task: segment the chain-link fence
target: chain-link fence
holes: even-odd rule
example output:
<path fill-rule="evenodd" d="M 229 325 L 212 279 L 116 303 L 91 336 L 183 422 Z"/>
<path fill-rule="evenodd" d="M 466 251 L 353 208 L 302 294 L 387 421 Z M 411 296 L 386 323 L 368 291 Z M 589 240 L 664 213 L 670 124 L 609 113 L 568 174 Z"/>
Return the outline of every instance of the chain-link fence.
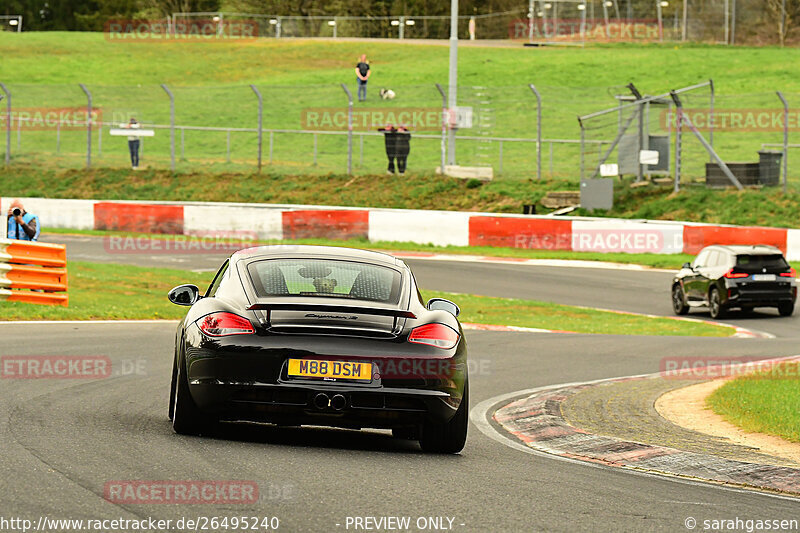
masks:
<path fill-rule="evenodd" d="M 617 94 L 618 105 L 579 117 L 582 138 L 581 176 L 587 178 L 624 175 L 635 177 L 639 181 L 650 178 L 670 183 L 678 190 L 682 185 L 700 183 L 710 187 L 777 186 L 793 177 L 790 149 L 800 147 L 791 143 L 799 124 L 797 112 L 791 109 L 790 102 L 800 102 L 798 95 L 777 93 L 720 94 L 710 81 L 653 96 L 639 94 L 634 85 L 630 86 L 627 94 Z M 595 145 L 609 139 L 613 140 L 595 151 Z"/>
<path fill-rule="evenodd" d="M 116 131 L 133 117 L 154 135 L 140 138 L 141 166 L 162 169 L 254 171 L 260 167 L 288 174 L 333 173 L 373 174 L 386 171 L 387 161 L 382 130 L 388 125 L 408 127 L 412 134 L 408 169 L 415 173 L 434 173 L 445 158 L 445 137 L 456 114 L 463 116 L 456 134 L 456 164 L 463 166 L 491 168 L 496 179 L 511 180 L 563 179 L 574 180 L 600 175 L 601 164 L 616 164 L 615 175 L 674 179 L 679 170 L 681 184 L 705 180 L 712 156 L 699 137 L 709 144 L 724 162 L 759 162 L 762 151 L 783 151 L 785 108 L 776 93 L 730 95 L 706 82 L 678 93 L 683 115 L 680 160 L 676 160 L 677 105 L 666 87 L 660 96 L 638 95 L 628 87 L 460 86 L 458 92 L 460 114 L 446 110 L 447 85 L 428 84 L 391 87 L 394 98 L 381 98 L 378 87 L 369 87 L 366 101 L 357 101 L 356 85 L 276 86 L 129 86 L 0 84 L 6 98 L 0 102 L 0 150 L 10 163 L 26 162 L 64 168 L 92 166 L 123 167 L 130 164 L 126 132 Z M 786 144 L 792 152 L 800 116 L 794 110 L 788 113 Z M 641 163 L 641 150 L 658 152 L 658 163 Z M 785 94 L 788 104 L 800 101 L 800 95 Z M 89 96 L 91 100 L 91 124 L 87 126 Z M 690 121 L 700 136 L 688 127 Z"/>

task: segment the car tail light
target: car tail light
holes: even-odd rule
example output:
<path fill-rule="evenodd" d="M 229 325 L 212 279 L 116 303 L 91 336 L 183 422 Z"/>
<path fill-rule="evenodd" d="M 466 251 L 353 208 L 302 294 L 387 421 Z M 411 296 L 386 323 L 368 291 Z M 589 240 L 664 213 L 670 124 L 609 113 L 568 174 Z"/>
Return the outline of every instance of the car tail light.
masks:
<path fill-rule="evenodd" d="M 788 272 L 784 272 L 779 274 L 779 276 L 784 277 L 789 277 L 793 278 L 796 277 L 796 272 L 794 268 L 790 268 L 790 271 Z"/>
<path fill-rule="evenodd" d="M 215 337 L 231 335 L 254 334 L 254 329 L 250 321 L 242 317 L 232 313 L 222 312 L 217 312 L 208 315 L 198 320 L 198 324 L 199 328 L 204 334 Z"/>
<path fill-rule="evenodd" d="M 443 324 L 435 323 L 421 326 L 413 329 L 408 339 L 411 343 L 424 344 L 444 349 L 448 349 L 452 348 L 458 343 L 460 336 L 457 332 L 450 327 Z"/>
<path fill-rule="evenodd" d="M 735 273 L 733 269 L 731 269 L 723 276 L 728 279 L 745 278 L 750 276 L 750 274 L 749 273 L 741 272 L 736 272 Z"/>

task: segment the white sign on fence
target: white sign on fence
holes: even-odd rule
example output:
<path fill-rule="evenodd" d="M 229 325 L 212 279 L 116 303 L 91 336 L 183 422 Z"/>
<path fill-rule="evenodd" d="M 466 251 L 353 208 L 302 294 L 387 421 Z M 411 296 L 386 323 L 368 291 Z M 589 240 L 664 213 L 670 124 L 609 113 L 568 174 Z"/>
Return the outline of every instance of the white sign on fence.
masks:
<path fill-rule="evenodd" d="M 600 175 L 603 177 L 615 177 L 619 175 L 618 164 L 602 164 L 600 167 Z"/>
<path fill-rule="evenodd" d="M 140 129 L 127 129 L 115 128 L 110 130 L 109 134 L 112 136 L 149 137 L 153 137 L 155 132 L 154 130 Z"/>
<path fill-rule="evenodd" d="M 659 152 L 654 150 L 640 150 L 640 164 L 645 165 L 657 165 L 659 162 Z"/>

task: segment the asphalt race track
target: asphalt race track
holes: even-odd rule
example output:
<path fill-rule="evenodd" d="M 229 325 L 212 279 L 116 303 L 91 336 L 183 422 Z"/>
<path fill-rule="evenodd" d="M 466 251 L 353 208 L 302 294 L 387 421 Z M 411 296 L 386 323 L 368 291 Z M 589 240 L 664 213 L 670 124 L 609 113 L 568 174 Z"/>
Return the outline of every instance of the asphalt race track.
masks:
<path fill-rule="evenodd" d="M 175 435 L 166 416 L 174 323 L 0 324 L 3 355 L 106 355 L 112 360 L 112 377 L 96 380 L 0 380 L 0 437 L 1 441 L 0 516 L 36 520 L 43 515 L 53 518 L 156 518 L 256 516 L 279 517 L 281 531 L 365 531 L 347 525 L 348 517 L 408 516 L 413 526 L 418 517 L 450 517 L 453 531 L 687 531 L 685 520 L 691 516 L 702 531 L 702 520 L 753 520 L 798 519 L 798 500 L 648 475 L 523 453 L 471 427 L 467 446 L 460 456 L 423 455 L 414 442 L 393 440 L 386 432 L 362 432 L 309 428 L 276 428 L 253 425 L 230 425 L 224 438 L 192 438 Z M 545 385 L 657 372 L 662 357 L 714 355 L 769 357 L 798 354 L 797 317 L 785 318 L 766 310 L 743 319 L 732 314 L 730 322 L 774 334 L 776 339 L 717 339 L 469 332 L 472 405 L 512 392 Z M 668 273 L 409 260 L 423 288 L 527 298 L 656 314 L 670 315 Z M 113 504 L 104 499 L 104 484 L 121 480 L 252 480 L 258 484 L 261 498 L 256 504 L 196 505 Z M 71 237 L 56 239 L 68 243 L 69 259 L 122 262 L 192 269 L 215 269 L 221 257 L 108 254 L 98 238 Z"/>

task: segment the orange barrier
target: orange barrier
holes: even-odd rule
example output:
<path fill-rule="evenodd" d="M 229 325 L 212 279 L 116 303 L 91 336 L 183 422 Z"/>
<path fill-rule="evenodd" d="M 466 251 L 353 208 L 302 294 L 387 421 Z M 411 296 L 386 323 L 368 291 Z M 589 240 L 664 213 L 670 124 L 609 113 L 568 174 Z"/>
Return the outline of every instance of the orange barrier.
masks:
<path fill-rule="evenodd" d="M 0 289 L 0 300 L 21 302 L 34 304 L 53 305 L 68 306 L 68 294 L 16 290 Z"/>
<path fill-rule="evenodd" d="M 0 263 L 0 287 L 7 288 L 32 289 L 37 289 L 51 291 L 67 291 L 67 274 L 66 269 L 58 268 L 46 268 L 5 263 Z"/>
<path fill-rule="evenodd" d="M 66 245 L 43 243 L 17 240 L 0 239 L 0 262 L 7 262 L 25 264 L 31 264 L 49 267 L 66 267 Z"/>
<path fill-rule="evenodd" d="M 66 246 L 64 245 L 15 240 L 0 239 L 0 300 L 13 301 L 36 304 L 68 306 L 67 283 L 66 256 Z"/>

